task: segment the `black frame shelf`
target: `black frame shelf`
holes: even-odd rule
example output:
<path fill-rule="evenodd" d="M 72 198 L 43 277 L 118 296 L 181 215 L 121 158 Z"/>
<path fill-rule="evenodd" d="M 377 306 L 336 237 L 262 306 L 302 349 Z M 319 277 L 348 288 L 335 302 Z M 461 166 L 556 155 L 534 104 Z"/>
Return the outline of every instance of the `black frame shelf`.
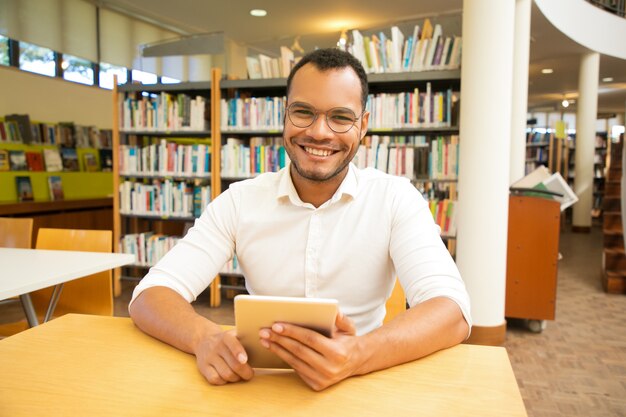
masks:
<path fill-rule="evenodd" d="M 119 173 L 119 176 L 124 178 L 131 179 L 168 179 L 180 181 L 191 181 L 198 180 L 203 181 L 211 179 L 211 175 L 202 176 L 198 175 L 194 175 L 186 176 L 188 175 L 165 174 L 159 174 L 137 173 Z"/>
<path fill-rule="evenodd" d="M 120 211 L 120 216 L 130 218 L 140 218 L 153 220 L 176 221 L 195 221 L 197 217 L 189 216 L 181 216 L 163 215 L 149 214 L 145 214 L 125 213 Z"/>
<path fill-rule="evenodd" d="M 211 81 L 199 81 L 197 82 L 186 82 L 171 84 L 124 84 L 118 86 L 118 92 L 122 93 L 133 92 L 138 92 L 159 93 L 163 92 L 170 93 L 190 93 L 196 95 L 202 90 L 208 93 L 211 89 Z"/>
<path fill-rule="evenodd" d="M 145 136 L 167 137 L 176 138 L 176 137 L 183 138 L 201 138 L 205 137 L 209 138 L 211 135 L 211 130 L 201 131 L 194 131 L 178 130 L 168 131 L 146 130 L 120 130 L 120 134 L 128 135 Z"/>

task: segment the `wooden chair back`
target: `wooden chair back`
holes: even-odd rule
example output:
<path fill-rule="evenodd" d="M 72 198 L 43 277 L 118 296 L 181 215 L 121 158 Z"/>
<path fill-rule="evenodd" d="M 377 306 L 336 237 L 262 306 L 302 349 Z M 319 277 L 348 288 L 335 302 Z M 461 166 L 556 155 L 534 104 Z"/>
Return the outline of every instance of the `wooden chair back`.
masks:
<path fill-rule="evenodd" d="M 76 313 L 113 316 L 112 271 L 108 270 L 65 283 L 53 316 L 59 316 L 69 313 Z M 39 228 L 36 244 L 36 249 L 66 250 L 100 252 L 112 252 L 112 230 L 84 230 Z M 38 315 L 45 315 L 52 291 L 51 287 L 30 294 Z"/>
<path fill-rule="evenodd" d="M 386 303 L 386 315 L 384 319 L 383 323 L 386 323 L 390 321 L 398 315 L 402 313 L 406 310 L 406 298 L 403 290 L 401 285 L 397 279 L 394 288 L 390 297 Z"/>
<path fill-rule="evenodd" d="M 0 217 L 0 247 L 13 248 L 25 248 L 30 249 L 32 246 L 32 242 L 33 218 L 16 218 Z"/>

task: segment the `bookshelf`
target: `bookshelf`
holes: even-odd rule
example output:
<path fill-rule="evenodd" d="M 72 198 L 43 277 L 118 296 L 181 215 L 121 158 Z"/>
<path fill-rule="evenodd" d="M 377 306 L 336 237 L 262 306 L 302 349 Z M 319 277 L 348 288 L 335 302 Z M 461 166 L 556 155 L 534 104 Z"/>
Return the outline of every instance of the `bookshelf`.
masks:
<path fill-rule="evenodd" d="M 117 250 L 136 254 L 137 262 L 116 272 L 116 289 L 120 288 L 120 279 L 140 279 L 152 265 L 169 250 L 191 225 L 214 196 L 213 186 L 213 157 L 215 153 L 212 137 L 211 114 L 211 82 L 150 85 L 125 85 L 113 88 L 114 135 L 114 190 L 114 238 Z"/>
<path fill-rule="evenodd" d="M 115 158 L 125 158 L 121 152 L 133 137 L 153 138 L 170 143 L 185 140 L 210 141 L 211 149 L 210 182 L 212 199 L 216 197 L 233 182 L 253 177 L 263 172 L 276 171 L 289 161 L 282 147 L 282 114 L 286 83 L 286 78 L 243 80 L 221 80 L 221 71 L 213 69 L 211 83 L 184 83 L 173 85 L 138 86 L 120 87 L 114 94 L 116 117 L 124 115 L 119 109 L 120 103 L 129 93 L 160 96 L 163 92 L 174 94 L 202 95 L 210 101 L 210 130 L 195 133 L 190 137 L 184 132 L 173 130 L 164 132 L 153 129 L 146 131 L 140 126 L 129 131 L 122 129 L 123 120 L 116 121 L 113 139 L 116 147 Z M 368 76 L 372 101 L 378 95 L 418 94 L 414 102 L 421 105 L 427 91 L 448 94 L 440 97 L 436 113 L 447 115 L 441 120 L 407 119 L 404 123 L 380 124 L 370 129 L 359 151 L 371 156 L 374 142 L 376 154 L 385 147 L 398 155 L 404 155 L 405 163 L 407 150 L 414 159 L 420 147 L 428 150 L 421 158 L 421 171 L 417 174 L 415 162 L 408 172 L 406 167 L 398 174 L 406 176 L 431 200 L 431 212 L 443 225 L 450 224 L 456 197 L 456 162 L 447 162 L 452 155 L 458 155 L 458 93 L 460 89 L 460 70 L 399 73 L 372 74 Z M 138 234 L 152 231 L 178 237 L 195 216 L 182 218 L 143 213 L 137 210 L 122 211 L 119 194 L 115 203 L 116 242 L 121 242 L 126 234 Z M 229 262 L 210 286 L 210 306 L 220 306 L 222 289 L 230 292 L 244 290 L 243 279 L 235 259 Z M 114 177 L 117 189 L 127 181 L 145 183 L 160 179 L 158 173 L 123 173 L 118 168 L 125 165 L 116 160 Z M 389 159 L 372 159 L 366 156 L 365 166 L 371 166 L 372 161 L 380 169 L 388 171 Z M 207 180 L 206 176 L 183 177 L 164 174 L 161 179 L 189 181 Z M 266 118 L 257 117 L 252 123 L 249 116 L 251 107 L 273 117 L 266 123 L 259 123 Z M 441 173 L 428 167 L 430 155 L 434 150 L 439 156 Z M 453 254 L 455 246 L 454 229 L 443 236 Z M 142 266 L 145 274 L 145 265 L 135 265 L 138 272 Z M 271 109 L 264 108 L 271 102 Z"/>

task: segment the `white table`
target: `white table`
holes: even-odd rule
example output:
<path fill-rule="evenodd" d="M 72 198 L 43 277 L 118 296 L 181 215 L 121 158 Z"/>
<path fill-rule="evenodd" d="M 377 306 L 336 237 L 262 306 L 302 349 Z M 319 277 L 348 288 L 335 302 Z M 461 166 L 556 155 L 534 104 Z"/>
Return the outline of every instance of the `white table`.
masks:
<path fill-rule="evenodd" d="M 124 254 L 96 252 L 47 250 L 33 249 L 0 248 L 0 300 L 16 296 L 20 296 L 30 327 L 38 324 L 37 317 L 28 293 L 47 287 L 55 286 L 46 318 L 51 316 L 59 296 L 61 287 L 63 283 L 92 274 L 132 263 L 136 258 L 131 254 Z"/>

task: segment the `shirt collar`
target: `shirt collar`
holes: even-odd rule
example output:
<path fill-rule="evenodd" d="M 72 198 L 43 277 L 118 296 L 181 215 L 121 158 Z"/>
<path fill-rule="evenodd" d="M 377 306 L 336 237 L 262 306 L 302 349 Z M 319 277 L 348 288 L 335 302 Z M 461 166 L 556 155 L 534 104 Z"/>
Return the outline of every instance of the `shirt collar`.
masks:
<path fill-rule="evenodd" d="M 352 163 L 350 163 L 348 168 L 348 173 L 331 199 L 330 204 L 340 200 L 344 194 L 352 197 L 353 198 L 356 196 L 358 187 L 358 174 L 356 166 Z M 304 205 L 297 193 L 290 174 L 290 162 L 286 167 L 281 170 L 281 177 L 279 183 L 277 194 L 277 199 L 288 197 L 292 204 L 297 205 Z"/>

